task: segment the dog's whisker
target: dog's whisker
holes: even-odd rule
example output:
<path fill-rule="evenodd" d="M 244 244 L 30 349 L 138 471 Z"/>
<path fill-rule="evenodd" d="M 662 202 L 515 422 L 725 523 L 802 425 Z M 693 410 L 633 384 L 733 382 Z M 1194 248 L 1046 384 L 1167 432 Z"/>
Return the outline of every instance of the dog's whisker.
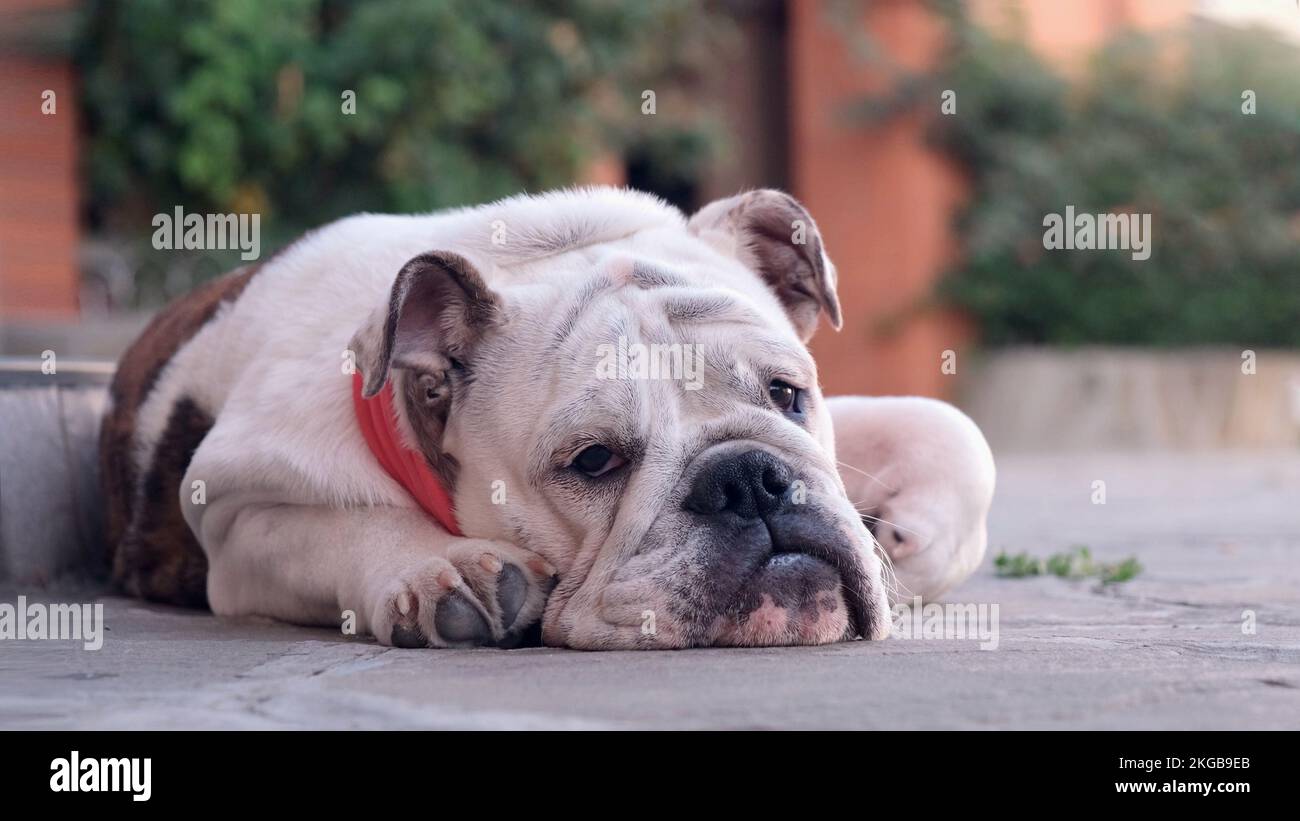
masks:
<path fill-rule="evenodd" d="M 882 587 L 890 604 L 896 601 L 900 601 L 900 590 L 910 595 L 910 591 L 900 578 L 895 569 L 892 559 L 876 537 L 868 531 L 873 547 L 873 551 L 879 558 L 881 562 L 881 571 L 880 578 Z"/>
<path fill-rule="evenodd" d="M 889 525 L 897 529 L 911 534 L 916 536 L 924 541 L 928 538 L 918 531 L 908 528 L 897 523 L 879 517 L 873 516 L 864 512 L 861 515 L 878 523 Z"/>
<path fill-rule="evenodd" d="M 891 603 L 900 600 L 900 589 L 910 594 L 905 585 L 901 580 L 895 569 L 891 558 L 876 540 L 876 551 L 881 560 L 881 582 L 888 599 Z"/>
<path fill-rule="evenodd" d="M 875 482 L 892 493 L 897 493 L 898 489 L 891 486 L 872 474 L 862 469 L 839 460 L 836 460 L 837 465 L 844 468 L 850 469 Z"/>

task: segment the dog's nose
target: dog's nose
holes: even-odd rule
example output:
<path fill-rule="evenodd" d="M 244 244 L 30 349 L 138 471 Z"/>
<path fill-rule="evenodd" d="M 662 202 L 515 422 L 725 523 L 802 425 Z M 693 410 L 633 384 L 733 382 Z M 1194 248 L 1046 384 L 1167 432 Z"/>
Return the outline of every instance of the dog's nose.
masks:
<path fill-rule="evenodd" d="M 784 504 L 791 481 L 791 471 L 783 462 L 765 451 L 752 450 L 742 453 L 723 457 L 701 470 L 682 505 L 686 510 L 705 516 L 716 516 L 726 513 L 732 513 L 744 519 L 756 519 L 771 514 Z"/>

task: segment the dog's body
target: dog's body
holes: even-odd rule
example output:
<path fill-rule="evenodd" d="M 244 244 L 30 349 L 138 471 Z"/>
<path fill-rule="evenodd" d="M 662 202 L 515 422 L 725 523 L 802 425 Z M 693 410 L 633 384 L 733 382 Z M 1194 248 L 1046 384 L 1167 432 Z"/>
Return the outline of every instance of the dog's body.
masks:
<path fill-rule="evenodd" d="M 156 600 L 209 605 L 218 614 L 259 614 L 299 623 L 336 625 L 354 612 L 358 628 L 387 644 L 441 646 L 509 642 L 540 619 L 546 642 L 588 648 L 813 643 L 889 631 L 880 563 L 836 472 L 829 417 L 805 343 L 822 313 L 839 323 L 833 272 L 810 217 L 786 195 L 761 191 L 712 204 L 690 219 L 645 194 L 598 189 L 509 199 L 489 206 L 424 216 L 357 216 L 313 232 L 268 261 L 210 284 L 165 310 L 121 361 L 100 446 L 116 578 L 129 592 Z M 363 378 L 365 398 L 391 389 L 397 438 L 423 458 L 453 499 L 462 537 L 436 524 L 379 462 L 358 430 L 352 372 Z M 611 345 L 695 345 L 700 380 L 629 377 L 600 370 Z"/>

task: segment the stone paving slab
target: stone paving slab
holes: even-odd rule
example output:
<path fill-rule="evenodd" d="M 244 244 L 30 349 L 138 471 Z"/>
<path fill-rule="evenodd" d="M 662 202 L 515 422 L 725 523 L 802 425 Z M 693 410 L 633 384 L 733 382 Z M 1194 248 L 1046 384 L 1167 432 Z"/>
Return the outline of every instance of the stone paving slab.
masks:
<path fill-rule="evenodd" d="M 976 640 L 902 640 L 848 643 L 824 647 L 593 653 L 548 649 L 432 651 L 393 650 L 328 630 L 298 628 L 255 619 L 221 620 L 208 615 L 105 596 L 107 635 L 101 650 L 90 652 L 71 642 L 0 641 L 0 728 L 861 728 L 923 729 L 942 728 L 1300 728 L 1300 453 L 1208 453 L 1020 456 L 1001 458 L 989 556 L 979 574 L 949 597 L 955 602 L 999 605 L 998 649 L 983 651 Z M 1046 554 L 1084 543 L 1102 560 L 1137 555 L 1147 569 L 1133 581 L 1101 590 L 1094 582 L 1044 577 L 1015 580 L 995 578 L 991 555 L 1000 548 Z M 0 584 L 0 602 L 14 602 L 19 593 L 61 601 L 87 601 L 95 592 L 68 586 L 38 591 Z M 1093 481 L 1106 481 L 1106 505 L 1092 504 Z M 1257 631 L 1243 634 L 1243 611 L 1253 611 Z"/>

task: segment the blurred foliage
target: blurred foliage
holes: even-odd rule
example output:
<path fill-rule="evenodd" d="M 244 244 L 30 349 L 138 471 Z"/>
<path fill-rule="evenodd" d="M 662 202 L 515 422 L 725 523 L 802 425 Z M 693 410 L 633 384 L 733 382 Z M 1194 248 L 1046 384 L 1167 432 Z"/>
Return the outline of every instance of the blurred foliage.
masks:
<path fill-rule="evenodd" d="M 1300 346 L 1300 82 L 1300 51 L 1262 29 L 1240 30 L 1200 21 L 1183 32 L 1157 38 L 1128 31 L 1104 46 L 1078 77 L 1064 78 L 1015 39 L 996 36 L 966 22 L 958 4 L 942 3 L 955 32 L 948 58 L 934 75 L 898 77 L 891 95 L 864 101 L 854 112 L 865 121 L 878 121 L 918 107 L 935 112 L 943 89 L 956 91 L 957 114 L 933 117 L 935 141 L 961 162 L 973 184 L 973 196 L 958 221 L 964 257 L 941 284 L 937 297 L 966 309 L 978 321 L 985 343 L 1221 344 Z M 1150 213 L 1153 234 L 1151 259 L 1136 262 L 1126 250 L 1045 250 L 1043 217 L 1063 213 L 1069 204 L 1079 213 Z M 1256 114 L 1243 114 L 1243 90 L 1255 91 Z"/>
<path fill-rule="evenodd" d="M 641 115 L 642 91 L 691 82 L 693 70 L 724 23 L 690 0 L 625 3 L 591 0 L 503 3 L 472 0 L 278 0 L 273 4 L 251 0 L 101 0 L 89 3 L 78 48 L 89 137 L 87 170 L 92 224 L 110 231 L 145 233 L 150 215 L 180 205 L 193 212 L 262 212 L 264 233 L 282 237 L 337 216 L 365 210 L 410 212 L 480 202 L 519 192 L 569 184 L 585 161 L 607 150 L 634 150 L 644 139 L 684 141 L 701 152 L 705 123 L 668 114 Z M 342 113 L 344 90 L 355 91 L 355 114 Z M 659 160 L 699 163 L 699 154 Z"/>
<path fill-rule="evenodd" d="M 1084 545 L 1075 545 L 1068 550 L 1052 554 L 1045 558 L 1036 557 L 1026 552 L 1011 555 L 1002 550 L 995 558 L 995 574 L 1004 578 L 1023 578 L 1050 574 L 1067 579 L 1097 578 L 1103 586 L 1129 581 L 1141 573 L 1144 568 L 1135 556 L 1114 563 L 1098 562 L 1092 556 L 1091 549 Z"/>

